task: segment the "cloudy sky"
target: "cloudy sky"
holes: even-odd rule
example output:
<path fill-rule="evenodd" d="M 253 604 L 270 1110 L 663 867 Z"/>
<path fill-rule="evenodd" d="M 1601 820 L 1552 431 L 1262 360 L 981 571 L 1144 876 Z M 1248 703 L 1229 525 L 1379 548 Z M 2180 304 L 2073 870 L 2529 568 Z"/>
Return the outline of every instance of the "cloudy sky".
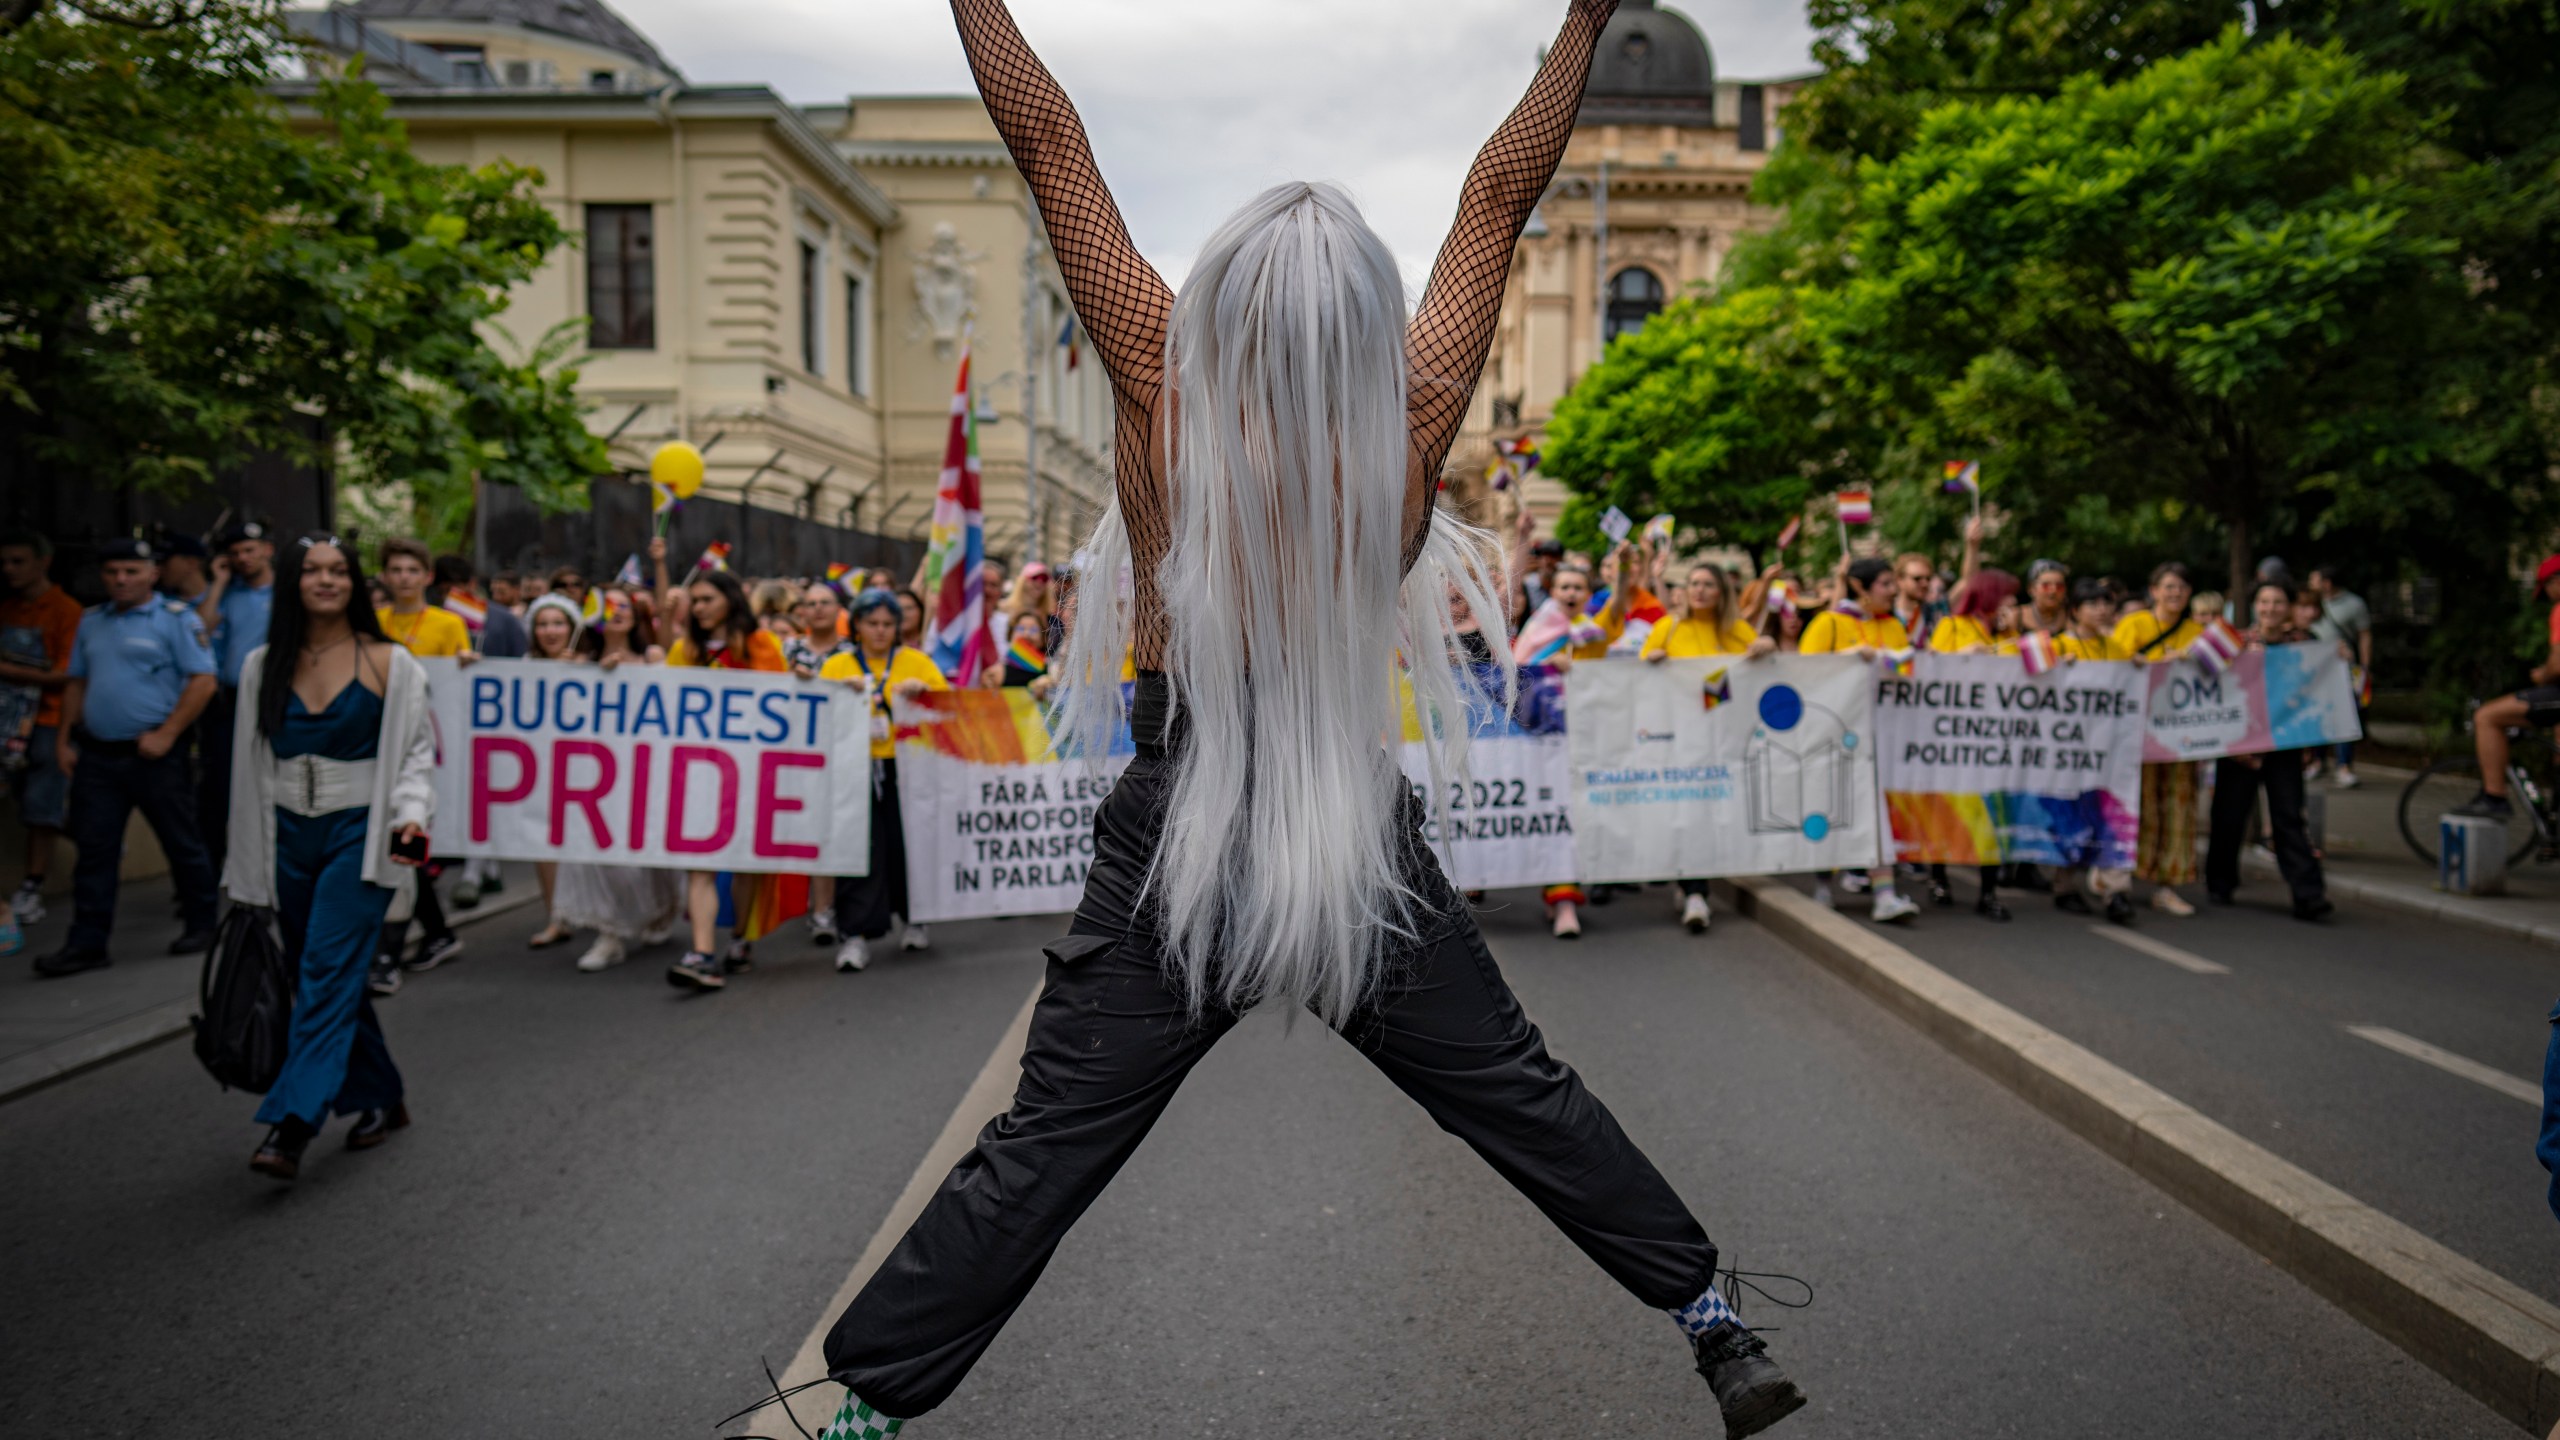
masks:
<path fill-rule="evenodd" d="M 1177 281 L 1194 249 L 1218 221 L 1260 188 L 1290 179 L 1326 179 L 1346 184 L 1405 264 L 1410 288 L 1419 289 L 1473 152 L 1517 99 L 1566 9 L 1562 0 L 1012 0 L 1019 23 L 1076 100 L 1141 249 Z M 829 102 L 864 93 L 945 93 L 972 89 L 945 0 L 612 0 L 696 83 L 764 82 L 798 103 Z M 1802 0 L 1673 0 L 1708 36 L 1720 76 L 1763 77 L 1808 69 Z"/>

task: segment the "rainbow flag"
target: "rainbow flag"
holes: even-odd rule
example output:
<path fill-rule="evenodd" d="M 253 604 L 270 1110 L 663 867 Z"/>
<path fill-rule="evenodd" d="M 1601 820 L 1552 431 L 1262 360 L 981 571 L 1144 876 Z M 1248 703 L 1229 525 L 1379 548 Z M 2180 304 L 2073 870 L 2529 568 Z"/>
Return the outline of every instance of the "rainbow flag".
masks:
<path fill-rule="evenodd" d="M 1943 493 L 1979 495 L 1979 462 L 1951 460 L 1944 463 Z"/>
<path fill-rule="evenodd" d="M 1873 522 L 1872 498 L 1871 492 L 1864 490 L 1840 491 L 1836 497 L 1837 518 L 1844 525 L 1867 525 Z"/>
<path fill-rule="evenodd" d="M 832 583 L 841 582 L 847 575 L 852 573 L 853 567 L 843 563 L 829 563 L 825 570 L 824 579 Z"/>
<path fill-rule="evenodd" d="M 2217 616 L 2205 621 L 2200 634 L 2190 645 L 2187 653 L 2208 676 L 2218 676 L 2236 660 L 2244 647 L 2241 637 L 2226 621 Z"/>
<path fill-rule="evenodd" d="M 994 642 L 986 624 L 983 568 L 984 548 L 980 457 L 971 398 L 971 350 L 964 340 L 951 407 L 950 424 L 931 525 L 924 590 L 934 608 L 925 638 L 929 655 L 956 685 L 968 686 L 994 660 Z"/>
<path fill-rule="evenodd" d="M 2031 630 L 2021 637 L 2019 643 L 2019 654 L 2026 673 L 2031 677 L 2040 676 L 2054 669 L 2061 659 L 2055 640 L 2047 631 Z"/>
<path fill-rule="evenodd" d="M 1041 707 L 1024 687 L 994 690 L 964 689 L 926 692 L 900 707 L 905 718 L 894 729 L 898 743 L 922 745 L 951 758 L 983 764 L 1030 764 L 1057 759 L 1051 734 Z"/>
<path fill-rule="evenodd" d="M 698 572 L 727 571 L 727 559 L 732 550 L 730 543 L 725 541 L 715 541 L 707 545 L 695 568 Z"/>
<path fill-rule="evenodd" d="M 440 606 L 461 618 L 471 632 L 477 633 L 485 627 L 487 616 L 486 605 L 467 586 L 455 586 L 447 590 Z"/>
<path fill-rule="evenodd" d="M 1728 670 L 1719 669 L 1709 672 L 1704 678 L 1702 692 L 1702 703 L 1705 710 L 1711 711 L 1733 700 L 1733 690 Z"/>
<path fill-rule="evenodd" d="M 809 912 L 810 888 L 807 875 L 774 873 L 740 874 L 723 873 L 718 876 L 717 887 L 721 902 L 718 922 L 731 926 L 737 941 L 752 942 Z"/>
<path fill-rule="evenodd" d="M 1038 645 L 1017 639 L 1009 645 L 1005 655 L 1005 661 L 1009 667 L 1027 671 L 1036 677 L 1046 673 L 1046 656 Z"/>

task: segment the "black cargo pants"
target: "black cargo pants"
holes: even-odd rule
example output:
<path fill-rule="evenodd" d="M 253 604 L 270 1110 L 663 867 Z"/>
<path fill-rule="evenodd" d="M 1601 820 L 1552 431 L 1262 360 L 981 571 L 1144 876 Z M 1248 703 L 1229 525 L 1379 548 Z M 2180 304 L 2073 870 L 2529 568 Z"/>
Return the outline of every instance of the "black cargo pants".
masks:
<path fill-rule="evenodd" d="M 1160 946 L 1135 899 L 1159 839 L 1170 766 L 1165 750 L 1143 747 L 1101 810 L 1085 898 L 1066 936 L 1046 947 L 1047 979 L 1034 1011 L 1013 1108 L 988 1126 L 831 1331 L 824 1348 L 830 1375 L 883 1414 L 913 1419 L 946 1401 L 1028 1294 L 1060 1242 L 1148 1133 L 1189 1071 L 1239 1018 L 1213 1007 L 1195 1021 L 1160 967 Z M 1444 916 L 1437 935 L 1390 961 L 1376 996 L 1340 1032 L 1445 1129 L 1465 1141 L 1601 1267 L 1646 1305 L 1671 1310 L 1698 1298 L 1712 1282 L 1717 1252 L 1679 1197 L 1572 1070 L 1549 1055 L 1419 835 L 1419 802 L 1405 795 L 1408 879 Z"/>

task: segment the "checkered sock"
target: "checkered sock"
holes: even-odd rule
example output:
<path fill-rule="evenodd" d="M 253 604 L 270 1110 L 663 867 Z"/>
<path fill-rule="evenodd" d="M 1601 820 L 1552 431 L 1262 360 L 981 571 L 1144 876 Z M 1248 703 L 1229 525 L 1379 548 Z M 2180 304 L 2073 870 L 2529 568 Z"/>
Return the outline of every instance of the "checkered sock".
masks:
<path fill-rule="evenodd" d="M 900 1433 L 904 1421 L 882 1415 L 856 1396 L 848 1393 L 845 1403 L 833 1421 L 820 1432 L 819 1440 L 886 1440 Z"/>
<path fill-rule="evenodd" d="M 1730 1322 L 1740 1325 L 1738 1318 L 1719 1292 L 1711 1285 L 1702 1295 L 1687 1305 L 1669 1310 L 1676 1323 L 1687 1336 L 1694 1339 L 1721 1323 Z"/>

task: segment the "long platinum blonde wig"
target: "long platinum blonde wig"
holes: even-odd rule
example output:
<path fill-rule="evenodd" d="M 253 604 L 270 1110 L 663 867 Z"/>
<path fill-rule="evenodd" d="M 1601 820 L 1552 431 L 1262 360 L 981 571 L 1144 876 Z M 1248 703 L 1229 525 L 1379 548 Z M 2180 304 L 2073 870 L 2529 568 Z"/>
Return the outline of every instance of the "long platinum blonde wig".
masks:
<path fill-rule="evenodd" d="M 1161 917 L 1167 970 L 1194 1009 L 1286 999 L 1339 1026 L 1371 991 L 1386 955 L 1419 935 L 1430 917 L 1397 865 L 1406 694 L 1430 751 L 1434 812 L 1464 769 L 1472 683 L 1460 688 L 1450 600 L 1460 598 L 1499 635 L 1498 544 L 1489 533 L 1437 511 L 1419 564 L 1400 577 L 1408 454 L 1405 292 L 1394 258 L 1341 190 L 1326 184 L 1288 184 L 1256 197 L 1209 239 L 1174 304 L 1169 333 L 1172 544 L 1159 577 L 1170 611 L 1169 681 L 1190 738 L 1175 760 L 1165 826 L 1145 895 Z M 1101 754 L 1121 715 L 1117 681 L 1129 641 L 1128 540 L 1115 504 L 1089 541 L 1065 659 L 1067 722 L 1088 756 Z M 1495 642 L 1507 694 L 1510 646 Z M 1425 377 L 1420 383 L 1472 384 L 1472 377 Z"/>

